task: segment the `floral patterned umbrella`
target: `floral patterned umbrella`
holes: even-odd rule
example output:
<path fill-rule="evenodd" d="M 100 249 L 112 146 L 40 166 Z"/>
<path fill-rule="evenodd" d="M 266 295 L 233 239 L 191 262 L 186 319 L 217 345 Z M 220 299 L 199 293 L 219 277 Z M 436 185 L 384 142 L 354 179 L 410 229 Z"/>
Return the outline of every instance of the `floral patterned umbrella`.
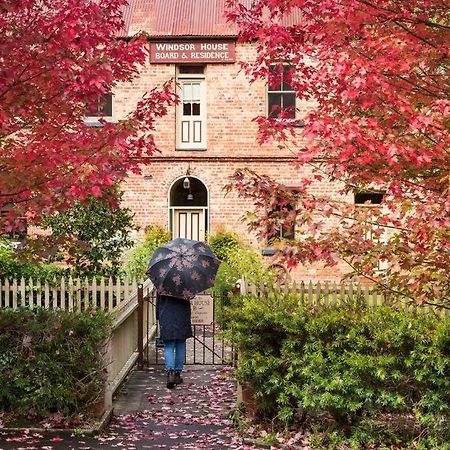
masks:
<path fill-rule="evenodd" d="M 189 300 L 195 297 L 196 294 L 214 285 L 216 275 L 220 262 L 212 250 L 206 243 L 182 238 L 177 238 L 156 249 L 151 259 L 146 273 L 153 283 L 159 294 L 182 298 Z"/>

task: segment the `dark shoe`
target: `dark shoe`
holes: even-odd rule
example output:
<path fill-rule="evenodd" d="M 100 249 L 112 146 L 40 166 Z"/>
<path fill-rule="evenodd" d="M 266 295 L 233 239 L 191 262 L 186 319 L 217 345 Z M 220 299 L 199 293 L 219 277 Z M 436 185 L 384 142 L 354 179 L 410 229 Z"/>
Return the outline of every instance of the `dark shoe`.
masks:
<path fill-rule="evenodd" d="M 174 380 L 175 384 L 182 384 L 183 382 L 183 378 L 181 377 L 181 373 L 182 372 L 179 371 L 175 372 Z"/>
<path fill-rule="evenodd" d="M 166 385 L 168 389 L 171 389 L 175 387 L 175 375 L 174 371 L 170 370 L 167 373 L 167 383 Z"/>

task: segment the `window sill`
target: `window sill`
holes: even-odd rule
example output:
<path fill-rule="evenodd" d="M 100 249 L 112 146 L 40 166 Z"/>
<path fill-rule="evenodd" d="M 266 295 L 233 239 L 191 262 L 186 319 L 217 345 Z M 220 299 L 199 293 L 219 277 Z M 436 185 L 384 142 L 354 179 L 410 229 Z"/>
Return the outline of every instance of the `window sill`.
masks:
<path fill-rule="evenodd" d="M 116 124 L 119 122 L 111 117 L 85 117 L 84 122 L 85 125 L 89 127 L 103 127 L 104 123 L 101 122 L 100 119 L 105 122 L 107 123 L 111 123 Z"/>
<path fill-rule="evenodd" d="M 175 148 L 176 151 L 198 151 L 202 152 L 207 151 L 207 148 Z"/>
<path fill-rule="evenodd" d="M 283 124 L 287 124 L 285 125 L 297 128 L 301 128 L 305 127 L 306 124 L 304 120 L 300 119 L 291 119 L 285 118 L 287 119 L 279 118 L 269 118 L 269 120 L 271 120 L 276 123 Z"/>
<path fill-rule="evenodd" d="M 267 248 L 263 248 L 261 253 L 263 257 L 264 256 L 272 256 L 276 254 L 277 250 L 276 248 L 272 247 L 265 247 Z"/>

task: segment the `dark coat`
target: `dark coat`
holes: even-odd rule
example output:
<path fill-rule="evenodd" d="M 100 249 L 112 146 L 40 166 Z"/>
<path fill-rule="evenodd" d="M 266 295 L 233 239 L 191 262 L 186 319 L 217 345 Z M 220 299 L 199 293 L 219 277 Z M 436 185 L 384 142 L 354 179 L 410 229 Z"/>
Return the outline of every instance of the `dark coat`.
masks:
<path fill-rule="evenodd" d="M 180 299 L 173 297 L 157 294 L 156 301 L 156 317 L 159 322 L 160 328 L 160 336 L 163 340 L 180 339 L 186 339 L 193 336 L 191 320 L 191 306 L 189 300 Z"/>

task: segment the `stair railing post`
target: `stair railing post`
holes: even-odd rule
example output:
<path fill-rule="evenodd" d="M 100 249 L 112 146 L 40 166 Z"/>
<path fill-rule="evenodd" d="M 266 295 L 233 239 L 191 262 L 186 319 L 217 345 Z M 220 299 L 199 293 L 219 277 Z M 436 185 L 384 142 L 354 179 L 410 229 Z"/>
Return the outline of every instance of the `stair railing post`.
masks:
<path fill-rule="evenodd" d="M 137 312 L 138 316 L 137 320 L 138 326 L 138 331 L 137 335 L 138 339 L 138 346 L 137 344 L 138 352 L 138 367 L 140 370 L 143 369 L 144 358 L 143 337 L 144 332 L 143 327 L 143 322 L 144 305 L 143 284 L 138 284 L 137 296 L 138 300 L 138 307 Z"/>

